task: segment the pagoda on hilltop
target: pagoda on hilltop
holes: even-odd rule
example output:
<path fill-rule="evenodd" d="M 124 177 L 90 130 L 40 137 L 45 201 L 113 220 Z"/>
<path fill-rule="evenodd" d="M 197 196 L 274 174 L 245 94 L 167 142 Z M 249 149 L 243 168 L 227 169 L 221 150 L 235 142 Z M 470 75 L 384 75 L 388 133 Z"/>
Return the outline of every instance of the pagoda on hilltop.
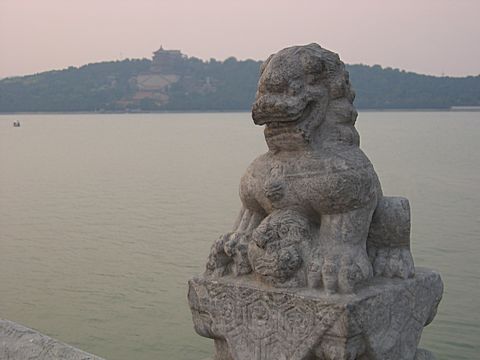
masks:
<path fill-rule="evenodd" d="M 186 57 L 186 56 L 182 54 L 180 50 L 165 50 L 161 45 L 159 49 L 153 53 L 151 71 L 165 74 L 176 73 L 181 66 Z"/>

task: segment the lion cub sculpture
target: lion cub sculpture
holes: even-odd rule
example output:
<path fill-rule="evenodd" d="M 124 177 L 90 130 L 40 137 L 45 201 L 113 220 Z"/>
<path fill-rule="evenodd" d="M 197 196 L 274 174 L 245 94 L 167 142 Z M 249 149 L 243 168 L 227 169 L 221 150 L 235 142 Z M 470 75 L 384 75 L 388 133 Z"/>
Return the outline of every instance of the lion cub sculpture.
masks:
<path fill-rule="evenodd" d="M 359 136 L 354 126 L 357 114 L 353 104 L 354 96 L 345 67 L 337 55 L 315 44 L 287 48 L 269 57 L 263 64 L 252 114 L 255 125 L 265 125 L 264 134 L 269 151 L 252 161 L 240 183 L 241 210 L 232 232 L 223 235 L 213 244 L 207 265 L 206 275 L 217 277 L 229 275 L 240 276 L 252 273 L 262 281 L 276 287 L 307 287 L 323 289 L 329 293 L 351 293 L 374 276 L 408 278 L 414 275 L 413 261 L 410 251 L 410 216 L 408 200 L 404 198 L 383 196 L 380 183 L 371 162 L 359 147 Z"/>

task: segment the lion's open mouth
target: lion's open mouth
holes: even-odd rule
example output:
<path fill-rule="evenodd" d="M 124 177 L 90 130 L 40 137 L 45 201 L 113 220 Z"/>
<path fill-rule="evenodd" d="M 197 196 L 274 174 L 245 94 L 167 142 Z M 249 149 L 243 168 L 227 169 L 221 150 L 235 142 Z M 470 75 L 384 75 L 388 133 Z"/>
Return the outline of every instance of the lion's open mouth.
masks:
<path fill-rule="evenodd" d="M 267 126 L 271 128 L 282 128 L 289 127 L 293 125 L 298 122 L 295 120 L 291 120 L 293 121 L 275 121 L 267 122 L 266 125 Z"/>
<path fill-rule="evenodd" d="M 312 101 L 307 104 L 303 110 L 296 115 L 288 118 L 288 120 L 283 119 L 281 120 L 277 120 L 274 118 L 265 122 L 266 127 L 265 134 L 271 137 L 289 132 L 298 132 L 298 125 L 304 121 L 309 118 L 315 104 Z"/>

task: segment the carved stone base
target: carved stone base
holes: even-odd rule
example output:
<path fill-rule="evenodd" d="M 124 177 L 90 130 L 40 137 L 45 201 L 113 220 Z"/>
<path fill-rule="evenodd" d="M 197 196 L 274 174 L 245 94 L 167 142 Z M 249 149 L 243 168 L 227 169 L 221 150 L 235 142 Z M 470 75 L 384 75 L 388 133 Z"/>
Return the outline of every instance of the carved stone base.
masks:
<path fill-rule="evenodd" d="M 406 280 L 376 279 L 356 294 L 348 295 L 328 295 L 321 291 L 309 289 L 280 289 L 263 286 L 248 276 L 213 279 L 200 277 L 190 280 L 188 298 L 192 313 L 195 329 L 199 335 L 215 339 L 215 360 L 411 360 L 435 359 L 423 350 L 416 350 L 423 328 L 432 321 L 443 292 L 443 284 L 439 274 L 427 269 L 416 269 L 416 277 Z"/>

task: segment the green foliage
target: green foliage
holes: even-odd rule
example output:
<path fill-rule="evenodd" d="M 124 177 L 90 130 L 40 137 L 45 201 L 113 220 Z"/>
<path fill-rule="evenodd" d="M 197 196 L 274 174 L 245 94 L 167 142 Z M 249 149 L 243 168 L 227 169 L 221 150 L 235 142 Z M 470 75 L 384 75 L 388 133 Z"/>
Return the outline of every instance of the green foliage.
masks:
<path fill-rule="evenodd" d="M 250 60 L 240 61 L 232 57 L 223 61 L 211 60 L 205 61 L 192 57 L 184 57 L 175 67 L 175 73 L 179 76 L 179 80 L 168 88 L 167 94 L 169 99 L 167 103 L 158 102 L 153 98 L 134 99 L 134 95 L 138 90 L 135 80 L 136 75 L 149 73 L 152 62 L 146 59 L 96 63 L 83 66 L 79 68 L 71 67 L 64 70 L 47 72 L 21 77 L 7 78 L 0 81 L 0 112 L 58 112 L 81 111 L 216 111 L 249 110 L 255 95 L 261 62 Z M 378 66 L 348 65 L 350 79 L 357 94 L 355 103 L 358 108 L 383 109 L 418 109 L 422 108 L 441 109 L 457 106 L 480 106 L 480 75 L 461 78 L 427 76 Z"/>
<path fill-rule="evenodd" d="M 388 68 L 383 68 L 378 65 L 371 66 L 361 65 L 350 65 L 346 67 L 350 74 L 350 78 L 356 93 L 355 105 L 359 108 L 384 109 L 446 109 L 452 106 L 480 106 L 480 75 L 475 77 L 471 76 L 462 78 L 429 76 Z"/>
<path fill-rule="evenodd" d="M 93 111 L 101 109 L 115 109 L 115 102 L 133 93 L 136 89 L 128 82 L 132 75 L 148 70 L 151 62 L 147 60 L 123 60 L 125 61 L 105 62 L 85 65 L 79 68 L 71 67 L 67 69 L 58 71 L 51 71 L 23 77 L 8 78 L 0 81 L 0 112 L 32 112 Z"/>
<path fill-rule="evenodd" d="M 207 77 L 216 91 L 203 93 L 189 91 L 189 81 L 183 80 L 173 85 L 170 91 L 171 101 L 162 108 L 165 110 L 197 110 L 204 111 L 213 110 L 217 111 L 230 110 L 249 110 L 253 101 L 256 90 L 261 62 L 257 62 L 252 60 L 238 61 L 234 58 L 228 58 L 223 62 L 219 62 L 214 60 L 204 63 L 193 71 L 189 71 L 190 80 L 195 83 L 206 83 Z M 188 70 L 194 67 L 190 65 L 190 58 L 187 66 Z"/>

